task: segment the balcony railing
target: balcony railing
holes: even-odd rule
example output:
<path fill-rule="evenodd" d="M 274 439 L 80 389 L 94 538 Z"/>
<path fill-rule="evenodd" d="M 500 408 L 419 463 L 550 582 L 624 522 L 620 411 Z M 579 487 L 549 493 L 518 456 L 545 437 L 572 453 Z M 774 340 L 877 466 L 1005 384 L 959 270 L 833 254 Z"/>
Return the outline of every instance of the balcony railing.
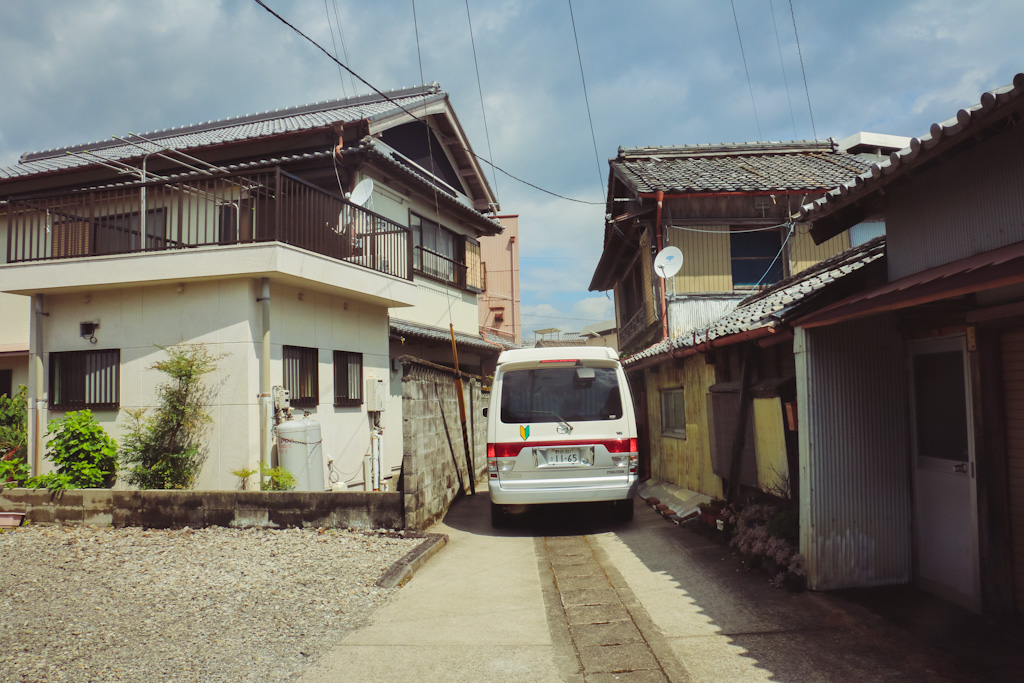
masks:
<path fill-rule="evenodd" d="M 618 333 L 619 347 L 623 347 L 631 341 L 646 329 L 645 320 L 645 311 L 641 306 L 640 310 L 636 311 L 621 328 Z"/>
<path fill-rule="evenodd" d="M 279 169 L 259 173 L 206 176 L 187 180 L 154 182 L 122 188 L 79 190 L 59 195 L 11 198 L 6 208 L 8 223 L 7 263 L 187 249 L 249 243 L 280 242 L 363 267 L 412 280 L 412 246 L 409 229 Z"/>

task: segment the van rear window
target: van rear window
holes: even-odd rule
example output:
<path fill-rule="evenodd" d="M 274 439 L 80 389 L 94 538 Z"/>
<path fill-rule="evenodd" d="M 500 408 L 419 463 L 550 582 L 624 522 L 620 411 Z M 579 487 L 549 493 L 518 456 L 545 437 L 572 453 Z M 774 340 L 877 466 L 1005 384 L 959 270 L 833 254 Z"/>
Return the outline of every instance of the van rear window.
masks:
<path fill-rule="evenodd" d="M 504 423 L 532 422 L 537 423 L 613 420 L 622 417 L 623 412 L 617 375 L 614 368 L 598 368 L 574 366 L 515 370 L 504 373 L 501 386 L 501 403 L 500 420 Z"/>

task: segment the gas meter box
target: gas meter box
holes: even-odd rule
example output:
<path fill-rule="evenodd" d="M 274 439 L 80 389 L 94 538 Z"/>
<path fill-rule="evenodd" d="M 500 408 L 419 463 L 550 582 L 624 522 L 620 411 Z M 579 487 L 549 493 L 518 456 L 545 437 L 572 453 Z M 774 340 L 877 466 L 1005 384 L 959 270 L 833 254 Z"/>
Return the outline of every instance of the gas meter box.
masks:
<path fill-rule="evenodd" d="M 375 378 L 372 377 L 365 380 L 365 396 L 366 408 L 368 412 L 381 412 L 385 410 L 386 392 L 383 379 Z"/>

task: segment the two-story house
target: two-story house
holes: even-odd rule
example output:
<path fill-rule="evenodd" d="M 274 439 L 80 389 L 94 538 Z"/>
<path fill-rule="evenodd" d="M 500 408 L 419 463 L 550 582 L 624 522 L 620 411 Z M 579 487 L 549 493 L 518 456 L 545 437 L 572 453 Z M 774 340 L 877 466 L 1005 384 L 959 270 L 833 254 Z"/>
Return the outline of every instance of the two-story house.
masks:
<path fill-rule="evenodd" d="M 379 478 L 385 485 L 403 465 L 401 366 L 395 358 L 435 349 L 431 335 L 449 338 L 454 327 L 464 367 L 479 367 L 500 351 L 479 335 L 477 294 L 481 289 L 479 238 L 500 233 L 494 197 L 445 92 L 436 84 L 285 109 L 23 155 L 17 166 L 0 170 L 0 292 L 32 298 L 27 327 L 31 462 L 35 471 L 45 470 L 43 445 L 46 421 L 72 409 L 91 408 L 107 431 L 118 437 L 124 408 L 152 406 L 160 375 L 150 367 L 163 353 L 158 347 L 183 342 L 204 344 L 222 359 L 210 385 L 216 390 L 208 458 L 196 483 L 199 489 L 228 489 L 237 484 L 230 470 L 271 462 L 272 387 L 286 387 L 296 412 L 308 411 L 322 425 L 325 485 L 360 486 L 371 439 L 380 439 Z"/>
<path fill-rule="evenodd" d="M 851 247 L 851 236 L 844 234 L 817 246 L 807 232 L 809 226 L 791 221 L 800 206 L 868 169 L 871 161 L 905 143 L 903 139 L 862 133 L 838 143 L 798 141 L 664 147 L 620 148 L 610 167 L 604 249 L 589 287 L 593 292 L 614 289 L 619 349 L 627 359 L 660 343 L 686 338 L 686 346 L 697 348 L 709 339 L 712 327 L 742 301 Z M 641 423 L 641 472 L 669 484 L 710 496 L 723 496 L 728 457 L 714 457 L 731 449 L 728 434 L 735 430 L 739 413 L 736 409 L 743 363 L 736 351 L 682 358 L 656 354 L 630 372 Z M 792 400 L 793 352 L 782 343 L 767 377 L 774 379 L 761 397 L 771 400 L 771 430 L 782 424 L 781 405 Z M 672 246 L 680 251 L 681 265 L 676 272 L 656 270 L 655 255 Z"/>

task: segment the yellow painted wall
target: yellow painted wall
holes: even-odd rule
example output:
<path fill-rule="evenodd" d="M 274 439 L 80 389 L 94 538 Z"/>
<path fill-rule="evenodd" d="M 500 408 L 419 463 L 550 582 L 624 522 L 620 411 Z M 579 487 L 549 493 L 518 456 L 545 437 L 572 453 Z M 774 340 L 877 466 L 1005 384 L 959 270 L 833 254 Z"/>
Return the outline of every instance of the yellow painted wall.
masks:
<path fill-rule="evenodd" d="M 732 292 L 731 256 L 728 226 L 686 226 L 701 230 L 720 230 L 720 233 L 708 233 L 676 228 L 666 228 L 666 246 L 676 246 L 683 252 L 683 265 L 678 274 L 673 278 L 676 293 L 680 294 L 692 292 Z"/>
<path fill-rule="evenodd" d="M 797 224 L 795 233 L 790 241 L 790 273 L 794 275 L 819 262 L 835 255 L 850 248 L 850 240 L 848 231 L 843 232 L 820 245 L 815 245 L 813 240 L 808 233 L 809 226 L 805 224 Z"/>
<path fill-rule="evenodd" d="M 785 437 L 785 428 L 782 409 L 781 398 L 757 398 L 753 400 L 755 447 L 759 488 L 772 494 L 788 488 L 783 482 L 788 482 L 789 476 Z"/>
<path fill-rule="evenodd" d="M 657 366 L 656 373 L 645 372 L 647 391 L 648 413 L 650 417 L 650 441 L 653 478 L 669 482 L 684 488 L 714 497 L 721 497 L 723 493 L 722 481 L 712 470 L 706 396 L 708 388 L 715 382 L 714 366 L 706 364 L 703 355 L 676 361 Z M 662 436 L 660 390 L 683 387 L 686 421 L 686 439 Z"/>

